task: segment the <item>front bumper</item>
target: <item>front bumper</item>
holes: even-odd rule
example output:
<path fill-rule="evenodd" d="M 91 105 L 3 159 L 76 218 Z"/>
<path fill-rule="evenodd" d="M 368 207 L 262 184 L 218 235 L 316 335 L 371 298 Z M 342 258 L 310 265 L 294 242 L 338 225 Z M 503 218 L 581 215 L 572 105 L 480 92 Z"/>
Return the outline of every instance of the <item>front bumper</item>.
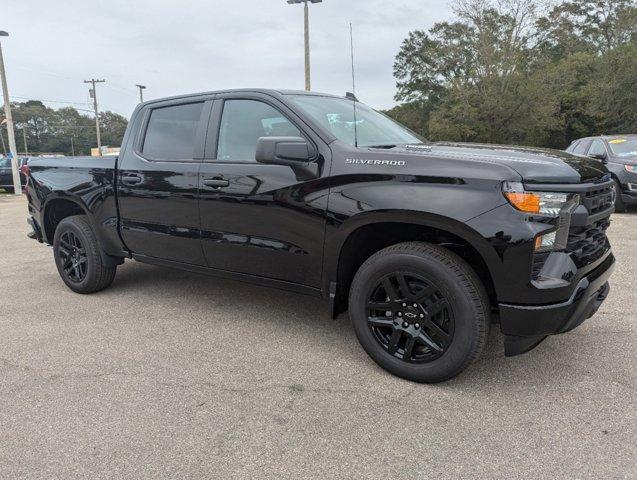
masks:
<path fill-rule="evenodd" d="M 585 320 L 594 315 L 610 291 L 608 280 L 614 268 L 615 260 L 611 252 L 605 260 L 596 268 L 580 280 L 569 299 L 561 303 L 546 305 L 519 305 L 499 303 L 501 330 L 505 337 L 505 356 L 513 356 L 527 352 L 536 346 L 549 335 L 567 332 L 577 327 Z"/>
<path fill-rule="evenodd" d="M 621 193 L 621 197 L 624 204 L 627 205 L 637 205 L 637 184 L 632 184 L 630 185 L 632 186 L 634 185 L 633 190 L 628 193 Z"/>

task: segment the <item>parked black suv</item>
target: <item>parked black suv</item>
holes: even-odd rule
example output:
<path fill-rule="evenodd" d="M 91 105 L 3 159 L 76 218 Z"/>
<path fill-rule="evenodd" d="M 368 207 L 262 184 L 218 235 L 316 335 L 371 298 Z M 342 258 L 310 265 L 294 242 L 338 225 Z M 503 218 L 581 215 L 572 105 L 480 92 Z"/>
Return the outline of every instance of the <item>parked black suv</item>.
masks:
<path fill-rule="evenodd" d="M 619 212 L 625 212 L 628 205 L 637 205 L 637 135 L 611 135 L 609 136 L 587 137 L 573 141 L 566 151 L 570 153 L 588 156 L 602 161 L 611 173 L 615 182 L 617 196 L 616 194 L 615 209 Z"/>
<path fill-rule="evenodd" d="M 481 354 L 492 320 L 499 322 L 508 356 L 528 351 L 549 335 L 569 331 L 594 314 L 608 293 L 614 259 L 605 233 L 613 210 L 613 181 L 602 162 L 552 150 L 473 144 L 429 143 L 381 114 L 352 99 L 307 92 L 263 90 L 233 90 L 184 96 L 143 103 L 132 114 L 119 157 L 32 158 L 27 189 L 32 237 L 53 245 L 56 265 L 63 281 L 75 292 L 91 293 L 109 286 L 125 258 L 291 290 L 324 298 L 332 316 L 348 309 L 360 344 L 377 363 L 394 374 L 416 381 L 437 382 L 457 375 Z"/>

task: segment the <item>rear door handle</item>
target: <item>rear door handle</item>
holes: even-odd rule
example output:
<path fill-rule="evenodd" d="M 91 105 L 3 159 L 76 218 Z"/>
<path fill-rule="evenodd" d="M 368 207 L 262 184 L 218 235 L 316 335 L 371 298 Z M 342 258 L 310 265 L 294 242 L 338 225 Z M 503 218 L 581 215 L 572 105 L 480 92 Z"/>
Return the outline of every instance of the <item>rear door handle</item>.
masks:
<path fill-rule="evenodd" d="M 134 185 L 138 184 L 142 182 L 142 178 L 139 176 L 135 175 L 132 175 L 128 176 L 122 176 L 122 183 L 129 185 Z"/>
<path fill-rule="evenodd" d="M 203 181 L 203 185 L 215 188 L 220 188 L 229 186 L 229 181 L 220 177 L 216 177 L 212 178 L 204 179 Z"/>

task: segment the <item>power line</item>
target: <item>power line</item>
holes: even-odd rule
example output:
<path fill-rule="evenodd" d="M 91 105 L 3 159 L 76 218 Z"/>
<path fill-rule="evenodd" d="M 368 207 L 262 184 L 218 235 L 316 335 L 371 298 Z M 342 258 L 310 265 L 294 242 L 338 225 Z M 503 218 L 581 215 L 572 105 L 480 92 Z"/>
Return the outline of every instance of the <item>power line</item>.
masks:
<path fill-rule="evenodd" d="M 77 105 L 87 105 L 88 107 L 87 103 L 83 102 L 75 102 L 58 100 L 40 99 L 36 99 L 32 97 L 26 97 L 22 96 L 10 95 L 10 97 L 16 99 L 36 101 L 52 103 L 68 104 Z"/>

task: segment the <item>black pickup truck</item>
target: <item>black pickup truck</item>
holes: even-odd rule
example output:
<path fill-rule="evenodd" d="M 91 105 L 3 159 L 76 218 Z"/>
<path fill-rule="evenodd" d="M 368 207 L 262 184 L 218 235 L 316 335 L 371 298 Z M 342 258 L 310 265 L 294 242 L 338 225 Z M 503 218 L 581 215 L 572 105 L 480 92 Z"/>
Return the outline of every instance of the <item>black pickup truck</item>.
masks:
<path fill-rule="evenodd" d="M 29 163 L 27 191 L 32 238 L 53 245 L 55 263 L 64 282 L 75 292 L 90 294 L 112 284 L 117 267 L 127 259 L 246 281 L 324 298 L 332 316 L 348 310 L 361 345 L 380 366 L 399 376 L 419 382 L 437 382 L 456 376 L 481 354 L 491 323 L 499 324 L 504 337 L 505 355 L 517 355 L 533 348 L 549 335 L 569 331 L 594 314 L 609 292 L 608 281 L 615 261 L 606 236 L 615 195 L 613 181 L 602 162 L 560 151 L 479 144 L 430 143 L 353 98 L 295 91 L 233 90 L 183 96 L 142 103 L 133 113 L 119 157 L 36 158 Z"/>

